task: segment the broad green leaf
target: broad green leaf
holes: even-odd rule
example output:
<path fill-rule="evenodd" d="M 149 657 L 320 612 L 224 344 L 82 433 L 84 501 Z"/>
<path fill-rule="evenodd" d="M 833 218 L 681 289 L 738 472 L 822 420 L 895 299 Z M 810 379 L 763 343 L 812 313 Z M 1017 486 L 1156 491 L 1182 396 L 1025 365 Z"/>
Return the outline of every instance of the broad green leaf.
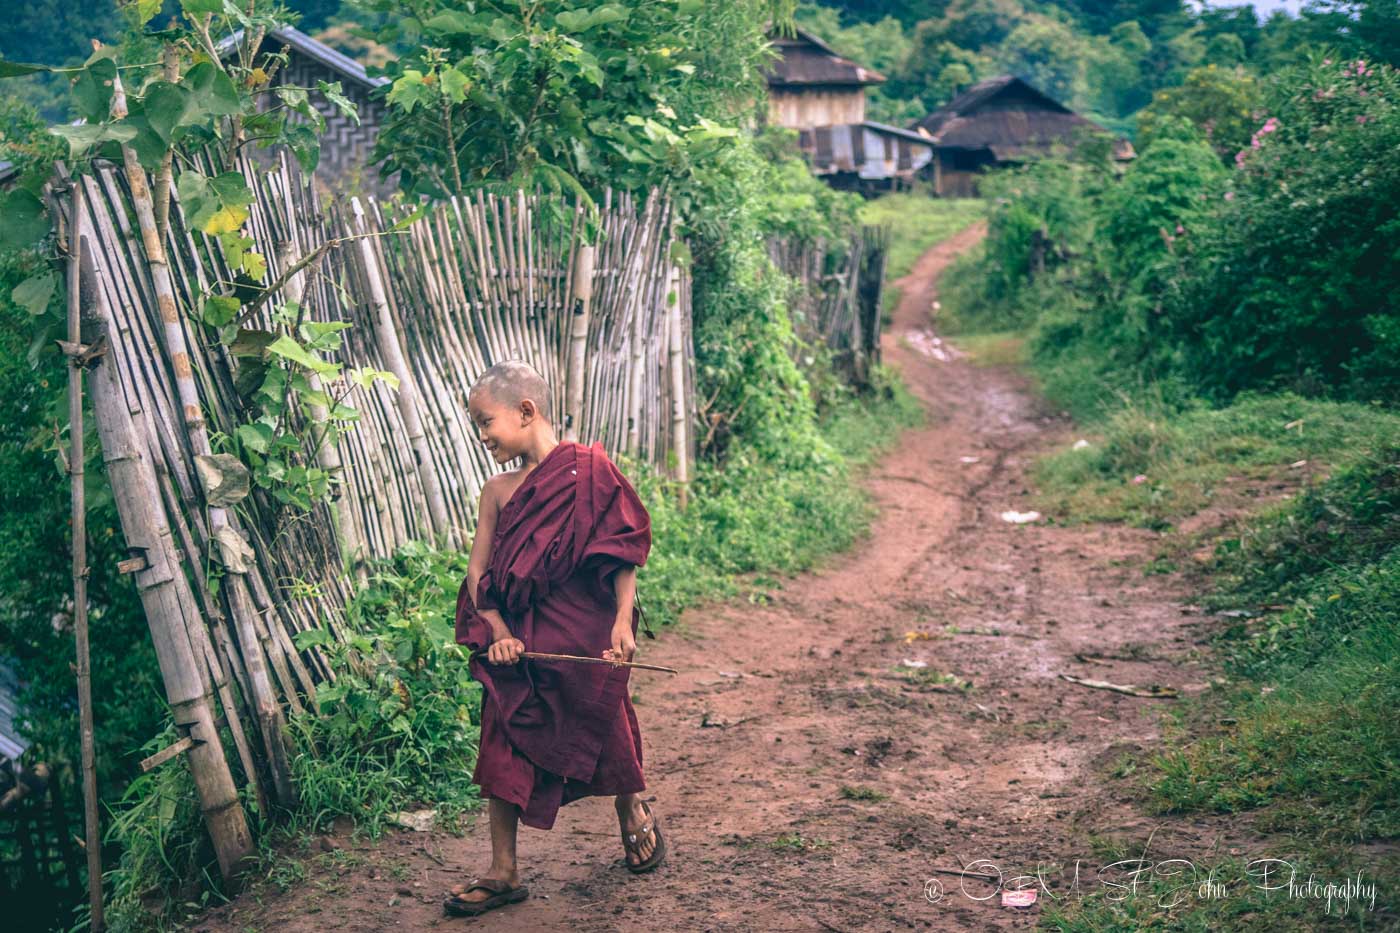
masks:
<path fill-rule="evenodd" d="M 221 68 L 210 62 L 206 61 L 196 64 L 189 72 L 182 83 L 191 91 L 195 106 L 207 116 L 222 116 L 237 113 L 241 108 L 239 94 L 229 77 Z"/>
<path fill-rule="evenodd" d="M 62 137 L 68 141 L 70 150 L 70 158 L 77 159 L 94 146 L 107 141 L 128 142 L 136 136 L 137 128 L 119 124 L 96 124 L 66 125 L 49 127 L 49 133 Z"/>
<path fill-rule="evenodd" d="M 247 211 L 240 207 L 224 207 L 215 212 L 204 224 L 202 228 L 203 232 L 212 236 L 216 236 L 237 231 L 248 216 Z"/>
<path fill-rule="evenodd" d="M 266 453 L 273 437 L 273 430 L 271 426 L 261 422 L 253 422 L 248 424 L 240 425 L 235 432 L 241 442 L 248 448 L 258 453 Z"/>
<path fill-rule="evenodd" d="M 0 244 L 9 248 L 19 248 L 31 246 L 45 235 L 50 228 L 43 202 L 29 191 L 18 188 L 0 196 Z"/>
<path fill-rule="evenodd" d="M 147 91 L 144 100 L 144 109 L 147 121 L 166 143 L 172 142 L 177 128 L 196 121 L 200 115 L 193 96 L 186 88 L 168 82 L 160 81 L 151 85 Z"/>
<path fill-rule="evenodd" d="M 162 0 L 138 0 L 134 5 L 136 9 L 138 21 L 137 25 L 144 26 L 160 12 L 162 4 Z"/>
<path fill-rule="evenodd" d="M 101 57 L 92 62 L 76 75 L 72 85 L 74 103 L 80 115 L 89 123 L 99 123 L 109 118 L 114 81 L 117 71 L 115 62 L 109 57 Z"/>
<path fill-rule="evenodd" d="M 442 69 L 440 73 L 440 86 L 443 94 L 453 103 L 462 103 L 466 98 L 467 93 L 471 85 L 470 79 L 458 69 L 449 66 Z"/>
<path fill-rule="evenodd" d="M 241 173 L 232 171 L 223 173 L 209 179 L 209 187 L 220 199 L 223 206 L 245 206 L 251 204 L 254 199 L 254 195 Z"/>
<path fill-rule="evenodd" d="M 201 311 L 201 319 L 205 324 L 215 327 L 224 327 L 237 318 L 241 305 L 238 299 L 232 297 L 214 296 L 206 299 Z"/>
<path fill-rule="evenodd" d="M 341 340 L 338 333 L 353 326 L 350 322 L 342 321 L 321 322 L 313 321 L 306 321 L 301 324 L 300 331 L 303 337 L 314 350 L 334 350 L 339 348 Z"/>
<path fill-rule="evenodd" d="M 341 368 L 340 364 L 323 360 L 308 351 L 288 335 L 282 335 L 267 347 L 270 352 L 324 375 L 328 375 L 339 372 Z"/>
<path fill-rule="evenodd" d="M 57 286 L 57 276 L 52 273 L 44 273 L 27 279 L 14 287 L 11 293 L 12 300 L 33 315 L 40 315 L 44 313 Z"/>
<path fill-rule="evenodd" d="M 260 282 L 266 275 L 267 265 L 265 257 L 259 253 L 249 250 L 243 255 L 242 268 L 253 280 Z"/>
<path fill-rule="evenodd" d="M 224 0 L 180 0 L 180 5 L 183 11 L 192 18 L 208 13 L 219 14 L 224 11 Z"/>
<path fill-rule="evenodd" d="M 422 72 L 412 69 L 406 69 L 403 75 L 395 80 L 387 96 L 387 101 L 390 106 L 402 107 L 405 113 L 410 113 L 419 105 L 429 106 L 433 100 L 434 92 L 424 84 L 424 76 Z"/>

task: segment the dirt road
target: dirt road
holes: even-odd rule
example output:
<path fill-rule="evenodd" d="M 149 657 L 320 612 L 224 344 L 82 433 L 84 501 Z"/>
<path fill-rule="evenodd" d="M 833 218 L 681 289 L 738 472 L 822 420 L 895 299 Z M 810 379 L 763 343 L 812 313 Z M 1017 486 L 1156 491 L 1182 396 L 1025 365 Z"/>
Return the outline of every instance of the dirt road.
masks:
<path fill-rule="evenodd" d="M 1052 890 L 1064 897 L 1078 858 L 1086 875 L 1096 869 L 1095 836 L 1145 836 L 1161 823 L 1137 813 L 1103 772 L 1153 742 L 1163 702 L 1072 686 L 1059 673 L 1123 683 L 1169 683 L 1197 690 L 1207 678 L 1178 583 L 1141 573 L 1152 546 L 1152 533 L 1114 527 L 1008 523 L 1001 512 L 1029 510 L 1027 470 L 1035 453 L 1074 442 L 1069 424 L 1040 408 L 1017 373 L 975 366 L 933 339 L 928 318 L 938 276 L 950 259 L 982 235 L 972 228 L 924 255 L 908 279 L 883 351 L 933 413 L 928 426 L 911 432 L 863 479 L 881 510 L 870 538 L 820 571 L 787 581 L 768 603 L 697 607 L 655 642 L 644 641 L 638 659 L 682 669 L 682 676 L 633 675 L 652 804 L 671 843 L 669 863 L 648 877 L 625 871 L 611 800 L 589 799 L 564 807 L 552 832 L 520 829 L 521 871 L 532 898 L 474 920 L 443 918 L 439 898 L 455 878 L 484 870 L 490 858 L 484 818 L 463 838 L 403 831 L 353 853 L 339 870 L 311 866 L 308 880 L 282 895 L 245 896 L 200 923 L 202 930 L 421 930 L 467 923 L 482 930 L 983 930 L 1033 927 L 1049 898 L 1024 912 L 1003 906 L 994 888 L 933 871 L 986 860 L 981 871 L 1033 874 L 1040 865 Z M 1206 825 L 1180 822 L 1159 831 L 1158 851 L 1206 844 Z M 1075 658 L 1087 652 L 1121 658 L 1093 663 Z M 933 636 L 906 642 L 909 631 Z"/>

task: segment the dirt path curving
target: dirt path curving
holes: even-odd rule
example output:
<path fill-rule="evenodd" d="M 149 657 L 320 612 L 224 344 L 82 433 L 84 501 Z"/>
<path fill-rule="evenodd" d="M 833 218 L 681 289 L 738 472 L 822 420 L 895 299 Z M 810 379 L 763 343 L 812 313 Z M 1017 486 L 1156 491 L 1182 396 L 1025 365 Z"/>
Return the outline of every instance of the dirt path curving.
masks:
<path fill-rule="evenodd" d="M 1103 768 L 1150 745 L 1157 736 L 1156 714 L 1167 703 L 1074 686 L 1058 679 L 1061 672 L 1120 683 L 1170 683 L 1196 690 L 1205 679 L 1180 584 L 1142 574 L 1152 533 L 1115 527 L 1010 524 L 999 517 L 1006 510 L 1027 510 L 1027 469 L 1036 452 L 1073 442 L 1068 424 L 1040 407 L 1016 372 L 974 366 L 931 334 L 929 312 L 940 273 L 952 257 L 974 244 L 983 230 L 971 228 L 925 254 L 902 283 L 902 298 L 883 351 L 933 414 L 870 471 L 865 484 L 881 509 L 871 537 L 821 570 L 774 590 L 771 602 L 702 606 L 686 613 L 679 627 L 644 645 L 639 659 L 682 669 L 681 676 L 634 674 L 649 792 L 671 846 L 669 863 L 650 876 L 632 876 L 621 866 L 621 849 L 610 799 L 587 799 L 564 808 L 551 832 L 520 829 L 521 873 L 532 898 L 471 921 L 443 918 L 440 894 L 460 873 L 478 873 L 489 863 L 489 839 L 484 818 L 464 837 L 404 832 L 387 836 L 376 846 L 346 844 L 340 867 L 308 865 L 309 878 L 283 895 L 251 893 L 205 917 L 196 929 L 315 931 L 432 929 L 468 924 L 483 930 L 1017 930 L 1034 926 L 1040 906 L 1023 913 L 1002 906 L 998 897 L 975 901 L 935 867 L 956 868 L 983 858 L 1010 875 L 1046 867 L 1051 890 L 1065 891 L 1055 865 L 1092 871 L 1094 835 L 1147 833 L 1156 825 L 1102 779 Z M 1163 845 L 1204 846 L 1207 824 L 1180 822 L 1158 835 Z M 1088 652 L 1119 658 L 1096 663 L 1075 659 Z M 983 898 L 993 892 L 968 882 L 967 892 Z M 908 631 L 934 637 L 906 641 Z"/>

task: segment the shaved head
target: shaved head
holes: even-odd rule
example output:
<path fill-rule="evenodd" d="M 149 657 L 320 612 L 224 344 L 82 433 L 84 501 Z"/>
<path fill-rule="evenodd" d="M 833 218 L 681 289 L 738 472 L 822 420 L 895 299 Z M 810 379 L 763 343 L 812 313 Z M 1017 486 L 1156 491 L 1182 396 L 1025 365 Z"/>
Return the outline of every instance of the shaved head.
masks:
<path fill-rule="evenodd" d="M 538 412 L 545 421 L 553 423 L 549 385 L 536 369 L 522 360 L 506 360 L 487 369 L 473 385 L 470 395 L 483 391 L 499 404 L 517 410 L 522 401 L 527 398 L 534 402 Z"/>

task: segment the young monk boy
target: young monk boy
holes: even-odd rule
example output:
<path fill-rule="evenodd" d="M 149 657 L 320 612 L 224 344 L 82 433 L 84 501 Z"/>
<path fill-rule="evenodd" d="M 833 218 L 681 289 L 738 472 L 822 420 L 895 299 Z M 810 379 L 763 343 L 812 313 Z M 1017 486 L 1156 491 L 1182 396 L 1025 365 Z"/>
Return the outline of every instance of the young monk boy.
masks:
<path fill-rule="evenodd" d="M 583 796 L 614 796 L 628 870 L 649 871 L 661 863 L 667 851 L 659 825 L 639 793 L 644 790 L 640 732 L 628 689 L 630 668 L 622 665 L 520 657 L 525 650 L 631 661 L 635 650 L 636 619 L 635 596 L 636 567 L 645 563 L 651 540 L 649 515 L 635 491 L 597 443 L 589 446 L 557 439 L 551 419 L 549 386 L 536 370 L 521 361 L 506 361 L 488 369 L 470 391 L 468 410 L 481 438 L 497 464 L 522 458 L 521 468 L 493 476 L 483 487 L 468 573 L 457 596 L 456 641 L 474 651 L 469 670 L 484 688 L 478 761 L 472 778 L 488 801 L 493 861 L 483 874 L 453 888 L 443 905 L 447 913 L 473 915 L 529 897 L 516 872 L 516 823 L 550 830 L 559 807 Z"/>

